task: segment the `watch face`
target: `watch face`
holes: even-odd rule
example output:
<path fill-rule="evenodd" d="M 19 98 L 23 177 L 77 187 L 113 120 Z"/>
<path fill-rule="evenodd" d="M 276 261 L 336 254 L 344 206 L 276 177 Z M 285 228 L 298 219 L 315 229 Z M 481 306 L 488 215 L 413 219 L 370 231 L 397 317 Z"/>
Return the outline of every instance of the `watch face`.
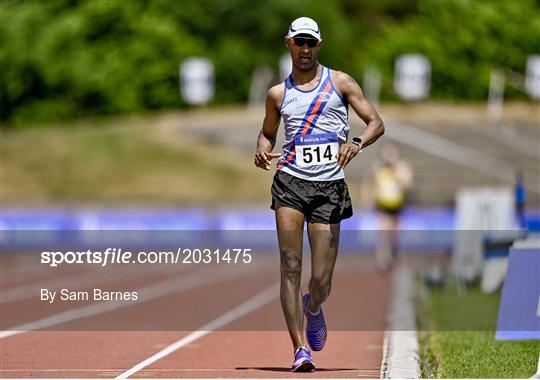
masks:
<path fill-rule="evenodd" d="M 360 144 L 362 141 L 362 139 L 358 137 L 353 137 L 352 142 L 358 144 Z"/>

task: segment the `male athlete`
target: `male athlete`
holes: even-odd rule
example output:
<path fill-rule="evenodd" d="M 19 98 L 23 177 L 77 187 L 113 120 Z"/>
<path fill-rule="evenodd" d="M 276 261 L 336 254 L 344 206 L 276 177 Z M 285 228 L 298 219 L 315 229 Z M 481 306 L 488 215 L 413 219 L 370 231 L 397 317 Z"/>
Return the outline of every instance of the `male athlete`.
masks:
<path fill-rule="evenodd" d="M 272 187 L 272 207 L 275 211 L 281 262 L 281 287 L 280 294 L 282 307 L 294 349 L 293 372 L 314 372 L 315 366 L 303 335 L 303 316 L 307 317 L 306 332 L 307 342 L 312 351 L 320 351 L 325 345 L 327 332 L 321 304 L 329 297 L 333 271 L 338 249 L 340 226 L 340 221 L 352 216 L 352 206 L 344 176 L 344 167 L 365 147 L 376 141 L 384 132 L 383 122 L 372 105 L 365 99 L 360 88 L 353 78 L 342 72 L 331 70 L 318 62 L 317 56 L 322 40 L 318 25 L 313 19 L 302 17 L 293 21 L 285 38 L 292 60 L 292 73 L 282 84 L 272 87 L 267 93 L 265 118 L 258 139 L 254 165 L 269 171 L 272 158 L 278 158 L 277 168 Z M 312 270 L 308 293 L 301 298 L 300 283 L 302 264 L 303 231 L 305 221 L 312 255 Z M 367 125 L 361 136 L 355 137 L 348 143 L 348 104 Z M 285 141 L 282 153 L 272 153 L 281 116 L 285 125 Z"/>

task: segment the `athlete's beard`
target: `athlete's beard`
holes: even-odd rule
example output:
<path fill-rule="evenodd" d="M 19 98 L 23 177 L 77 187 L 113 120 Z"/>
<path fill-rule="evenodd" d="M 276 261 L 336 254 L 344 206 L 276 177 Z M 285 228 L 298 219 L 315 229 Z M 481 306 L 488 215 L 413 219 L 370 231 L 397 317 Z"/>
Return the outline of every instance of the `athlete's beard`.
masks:
<path fill-rule="evenodd" d="M 293 59 L 293 63 L 295 67 L 298 71 L 304 72 L 308 72 L 318 67 L 319 64 L 316 58 L 312 60 L 312 64 L 308 67 L 301 67 L 301 66 L 296 64 Z"/>

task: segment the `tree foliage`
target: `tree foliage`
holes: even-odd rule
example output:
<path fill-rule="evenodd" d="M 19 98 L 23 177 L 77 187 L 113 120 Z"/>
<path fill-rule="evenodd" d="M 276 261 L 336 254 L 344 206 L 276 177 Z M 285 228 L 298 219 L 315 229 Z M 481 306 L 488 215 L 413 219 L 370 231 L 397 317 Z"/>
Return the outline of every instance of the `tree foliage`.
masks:
<path fill-rule="evenodd" d="M 286 52 L 283 37 L 291 20 L 304 15 L 318 20 L 324 40 L 319 59 L 326 65 L 349 72 L 360 79 L 367 64 L 375 64 L 383 71 L 386 85 L 382 96 L 390 97 L 394 60 L 398 54 L 419 52 L 428 56 L 432 63 L 432 95 L 437 98 L 481 99 L 486 97 L 490 68 L 495 65 L 523 72 L 527 55 L 540 53 L 540 3 L 531 0 L 499 1 L 412 1 L 314 0 L 310 1 L 268 0 L 254 1 L 232 0 L 48 0 L 3 0 L 1 4 L 0 41 L 0 120 L 11 125 L 23 124 L 28 121 L 57 120 L 95 114 L 110 114 L 168 107 L 185 106 L 179 96 L 178 65 L 186 57 L 195 55 L 210 57 L 215 65 L 217 89 L 214 104 L 246 102 L 253 68 L 260 65 L 270 65 L 277 71 L 278 57 Z"/>

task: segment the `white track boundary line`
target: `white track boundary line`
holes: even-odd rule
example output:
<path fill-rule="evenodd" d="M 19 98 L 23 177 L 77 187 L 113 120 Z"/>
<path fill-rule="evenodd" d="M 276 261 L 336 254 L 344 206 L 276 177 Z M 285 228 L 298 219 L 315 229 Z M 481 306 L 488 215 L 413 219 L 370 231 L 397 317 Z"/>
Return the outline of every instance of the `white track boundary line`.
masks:
<path fill-rule="evenodd" d="M 11 328 L 0 332 L 0 339 L 2 339 L 30 331 L 42 329 L 81 318 L 92 316 L 140 303 L 186 290 L 196 287 L 220 282 L 227 279 L 236 277 L 239 273 L 245 273 L 245 271 L 235 270 L 218 271 L 218 268 L 204 268 L 189 275 L 186 275 L 180 278 L 175 278 L 162 281 L 149 286 L 143 287 L 136 290 L 140 296 L 137 300 L 127 301 L 103 301 L 63 312 L 38 320 Z"/>
<path fill-rule="evenodd" d="M 381 367 L 379 373 L 379 378 L 381 379 L 385 379 L 386 377 L 387 368 L 388 356 L 388 336 L 389 334 L 387 330 L 384 335 L 383 342 L 383 353 L 381 363 Z"/>
<path fill-rule="evenodd" d="M 59 369 L 1 369 L 0 372 L 111 372 L 123 370 L 122 368 L 110 369 L 109 368 L 103 369 L 92 369 L 88 368 L 82 369 L 78 368 L 70 369 L 63 368 Z"/>
<path fill-rule="evenodd" d="M 388 320 L 389 326 L 385 334 L 383 353 L 383 360 L 381 364 L 381 378 L 390 379 L 399 378 L 412 379 L 421 378 L 421 373 L 418 338 L 415 322 L 414 299 L 414 278 L 411 269 L 403 265 L 398 265 L 394 270 L 392 278 L 392 297 L 390 307 L 390 312 Z"/>
<path fill-rule="evenodd" d="M 278 297 L 279 293 L 279 287 L 280 283 L 277 282 L 272 285 L 238 306 L 184 337 L 178 340 L 152 356 L 148 358 L 116 377 L 116 379 L 125 379 L 183 347 L 224 326 L 260 308 Z"/>
<path fill-rule="evenodd" d="M 491 139 L 509 147 L 522 154 L 535 159 L 539 161 L 540 157 L 538 150 L 540 145 L 540 141 L 531 136 L 525 136 L 521 134 L 514 128 L 508 125 L 497 126 L 493 125 L 485 125 L 476 127 L 468 126 L 467 129 L 475 133 L 481 134 Z"/>
<path fill-rule="evenodd" d="M 83 373 L 87 372 L 90 373 L 100 373 L 104 376 L 114 376 L 114 374 L 124 370 L 123 368 L 109 369 L 110 368 L 102 369 L 80 369 L 76 368 L 72 369 L 60 368 L 62 369 L 4 369 L 0 370 L 0 373 L 4 372 L 9 373 L 27 372 L 32 373 L 41 373 L 39 372 L 48 373 L 53 372 L 68 373 L 72 372 Z M 171 372 L 171 373 L 182 372 L 231 372 L 238 373 L 237 369 L 228 367 L 230 368 L 158 368 L 144 369 L 138 373 L 141 375 L 150 375 Z M 341 369 L 340 372 L 351 372 L 358 373 L 361 375 L 371 375 L 376 373 L 379 371 L 372 369 Z"/>
<path fill-rule="evenodd" d="M 141 277 L 139 272 L 129 271 L 125 270 L 120 272 L 115 270 L 114 275 L 111 270 L 100 270 L 97 274 L 94 269 L 81 273 L 72 274 L 62 277 L 52 278 L 41 282 L 24 284 L 2 290 L 4 291 L 0 295 L 0 304 L 12 302 L 33 297 L 37 289 L 45 288 L 46 289 L 59 290 L 63 288 L 77 287 L 79 289 L 90 287 L 98 282 L 102 286 L 106 284 L 116 283 L 125 280 L 137 278 L 145 278 L 148 276 L 158 274 L 164 275 L 169 274 L 174 274 L 179 275 L 185 273 L 183 270 L 175 271 L 174 269 L 166 270 L 162 270 L 159 272 L 145 272 Z M 166 268 L 174 268 L 170 266 Z"/>
<path fill-rule="evenodd" d="M 46 280 L 19 285 L 11 287 L 3 287 L 0 297 L 0 304 L 16 301 L 30 297 L 35 294 L 36 289 L 46 288 L 47 289 L 60 289 L 63 287 L 70 287 L 71 284 L 75 284 L 80 287 L 87 283 L 91 279 L 96 279 L 95 275 L 91 277 L 91 273 L 74 273 L 76 274 L 71 274 L 64 277 L 51 278 Z"/>
<path fill-rule="evenodd" d="M 435 134 L 404 123 L 389 119 L 386 123 L 388 127 L 385 134 L 390 138 L 398 142 L 432 155 L 474 170 L 506 182 L 514 185 L 515 179 L 516 166 L 508 162 L 464 146 L 446 138 L 441 137 Z M 527 190 L 533 193 L 540 194 L 540 188 L 533 186 L 527 186 Z"/>

